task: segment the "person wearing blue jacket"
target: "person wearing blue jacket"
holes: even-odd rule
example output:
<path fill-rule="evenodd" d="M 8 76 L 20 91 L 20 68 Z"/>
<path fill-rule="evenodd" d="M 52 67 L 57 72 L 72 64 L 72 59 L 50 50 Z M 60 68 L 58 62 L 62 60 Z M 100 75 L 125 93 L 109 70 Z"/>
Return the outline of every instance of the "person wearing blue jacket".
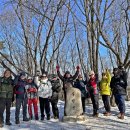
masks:
<path fill-rule="evenodd" d="M 20 123 L 19 119 L 21 104 L 23 108 L 23 121 L 29 121 L 29 118 L 27 118 L 27 105 L 28 101 L 27 94 L 25 87 L 28 83 L 27 84 L 26 78 L 26 74 L 23 72 L 21 72 L 20 75 L 16 76 L 14 80 L 14 86 L 15 84 L 14 92 L 16 95 L 16 104 L 15 119 L 15 123 L 18 124 Z"/>

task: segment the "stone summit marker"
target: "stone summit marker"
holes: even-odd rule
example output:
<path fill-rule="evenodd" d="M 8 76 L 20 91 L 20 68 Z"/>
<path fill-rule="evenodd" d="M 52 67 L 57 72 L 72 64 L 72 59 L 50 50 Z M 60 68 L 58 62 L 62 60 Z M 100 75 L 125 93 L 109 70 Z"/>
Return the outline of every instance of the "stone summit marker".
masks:
<path fill-rule="evenodd" d="M 63 117 L 63 121 L 70 121 L 74 122 L 79 121 L 85 121 L 85 119 L 84 115 L 82 115 L 83 112 L 81 98 L 81 93 L 79 89 L 75 88 L 74 89 L 70 83 L 67 83 L 66 86 L 67 86 L 66 93 L 66 98 L 65 105 L 64 109 L 65 109 L 66 116 Z"/>

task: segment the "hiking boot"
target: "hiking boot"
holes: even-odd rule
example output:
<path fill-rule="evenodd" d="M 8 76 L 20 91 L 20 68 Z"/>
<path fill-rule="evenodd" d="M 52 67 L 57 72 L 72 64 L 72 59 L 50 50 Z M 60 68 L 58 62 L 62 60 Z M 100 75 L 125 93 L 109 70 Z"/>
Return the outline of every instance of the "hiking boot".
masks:
<path fill-rule="evenodd" d="M 59 119 L 59 117 L 58 116 L 54 116 L 54 119 Z"/>
<path fill-rule="evenodd" d="M 112 114 L 109 112 L 104 112 L 104 116 L 110 116 Z"/>
<path fill-rule="evenodd" d="M 47 120 L 50 120 L 50 116 L 47 116 Z"/>
<path fill-rule="evenodd" d="M 6 125 L 10 125 L 9 126 L 13 124 L 10 122 L 6 122 Z"/>
<path fill-rule="evenodd" d="M 117 117 L 120 119 L 124 119 L 124 113 L 120 113 Z"/>
<path fill-rule="evenodd" d="M 20 121 L 18 120 L 15 121 L 16 124 L 20 124 Z"/>
<path fill-rule="evenodd" d="M 2 128 L 4 126 L 1 122 L 0 124 L 0 128 Z"/>
<path fill-rule="evenodd" d="M 29 118 L 24 118 L 23 121 L 29 121 Z"/>
<path fill-rule="evenodd" d="M 41 121 L 45 120 L 44 119 L 44 117 L 41 117 Z"/>
<path fill-rule="evenodd" d="M 30 116 L 29 119 L 32 120 L 33 118 L 33 116 Z"/>
<path fill-rule="evenodd" d="M 93 117 L 99 117 L 99 113 L 95 113 L 94 112 Z"/>

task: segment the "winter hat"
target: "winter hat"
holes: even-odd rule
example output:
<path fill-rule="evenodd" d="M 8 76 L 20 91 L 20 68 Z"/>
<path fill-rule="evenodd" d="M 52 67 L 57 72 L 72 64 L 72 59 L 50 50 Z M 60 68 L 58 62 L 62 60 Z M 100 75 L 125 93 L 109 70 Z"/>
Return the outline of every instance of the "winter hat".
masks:
<path fill-rule="evenodd" d="M 118 71 L 118 68 L 115 68 L 114 67 L 113 72 Z"/>
<path fill-rule="evenodd" d="M 20 74 L 20 78 L 22 76 L 26 76 L 26 73 L 25 72 L 21 72 Z"/>
<path fill-rule="evenodd" d="M 66 71 L 65 74 L 70 74 L 70 72 L 68 71 Z"/>
<path fill-rule="evenodd" d="M 89 74 L 90 75 L 94 75 L 95 74 L 94 71 L 90 71 Z"/>

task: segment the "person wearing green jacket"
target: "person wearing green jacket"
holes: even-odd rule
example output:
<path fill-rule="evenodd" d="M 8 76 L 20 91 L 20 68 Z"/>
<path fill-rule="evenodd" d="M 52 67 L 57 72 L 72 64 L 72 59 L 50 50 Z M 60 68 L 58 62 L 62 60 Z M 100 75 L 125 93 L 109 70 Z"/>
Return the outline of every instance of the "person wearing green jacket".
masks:
<path fill-rule="evenodd" d="M 111 76 L 109 71 L 108 70 L 107 68 L 105 73 L 104 71 L 102 74 L 102 78 L 99 84 L 100 93 L 102 96 L 102 98 L 106 112 L 103 113 L 105 117 L 106 116 L 110 116 L 111 115 L 110 100 L 111 89 L 110 88 Z"/>
<path fill-rule="evenodd" d="M 6 125 L 11 125 L 10 120 L 10 110 L 12 101 L 13 93 L 13 80 L 11 74 L 12 73 L 8 70 L 7 69 L 4 73 L 3 77 L 0 77 L 0 127 L 3 127 L 4 121 L 4 120 L 3 114 L 5 109 L 6 107 Z"/>

